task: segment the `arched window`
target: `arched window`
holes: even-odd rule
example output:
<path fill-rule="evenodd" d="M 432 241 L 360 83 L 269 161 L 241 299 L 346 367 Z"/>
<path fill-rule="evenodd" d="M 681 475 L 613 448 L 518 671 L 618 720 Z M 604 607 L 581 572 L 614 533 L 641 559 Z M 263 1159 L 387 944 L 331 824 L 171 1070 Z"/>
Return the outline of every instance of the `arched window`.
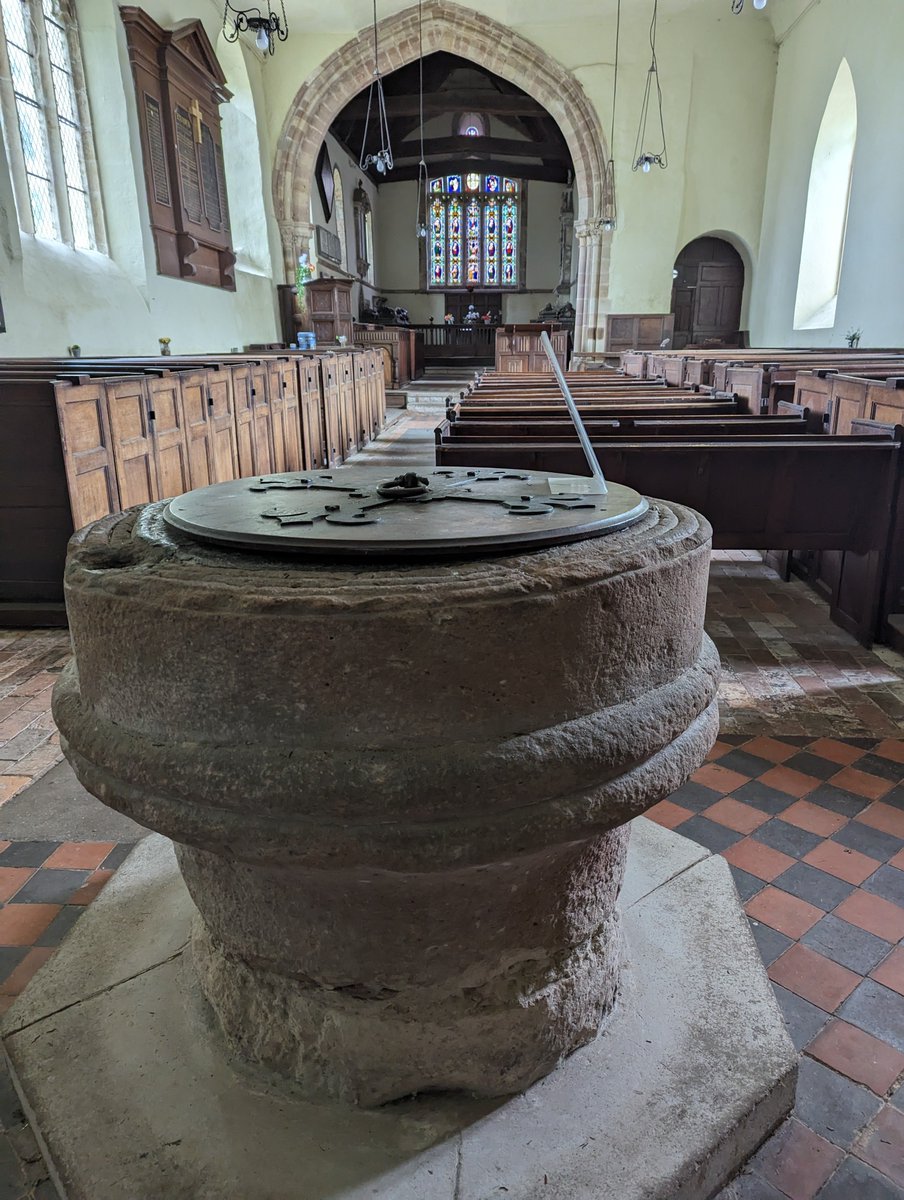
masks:
<path fill-rule="evenodd" d="M 847 61 L 843 59 L 828 100 L 814 151 L 810 176 L 794 320 L 794 329 L 830 328 L 834 326 L 848 217 L 857 129 L 857 103 L 853 78 Z"/>
<path fill-rule="evenodd" d="M 461 288 L 474 285 L 495 288 L 516 288 L 519 284 L 520 216 L 521 187 L 517 181 L 497 175 L 473 172 L 463 175 L 449 175 L 431 180 L 429 200 L 430 219 L 428 244 L 427 285 L 432 288 Z"/>
<path fill-rule="evenodd" d="M 346 232 L 343 189 L 341 176 L 338 166 L 333 171 L 334 185 L 334 210 L 336 221 L 336 232 L 340 242 L 340 254 L 339 265 L 344 267 L 347 257 Z"/>
<path fill-rule="evenodd" d="M 483 114 L 472 112 L 461 114 L 456 120 L 454 131 L 458 136 L 479 137 L 484 137 L 488 135 L 487 120 Z"/>
<path fill-rule="evenodd" d="M 99 213 L 91 199 L 96 190 L 94 161 L 75 19 L 65 0 L 2 0 L 0 7 L 0 103 L 20 226 L 25 232 L 67 243 L 81 250 L 104 246 Z"/>

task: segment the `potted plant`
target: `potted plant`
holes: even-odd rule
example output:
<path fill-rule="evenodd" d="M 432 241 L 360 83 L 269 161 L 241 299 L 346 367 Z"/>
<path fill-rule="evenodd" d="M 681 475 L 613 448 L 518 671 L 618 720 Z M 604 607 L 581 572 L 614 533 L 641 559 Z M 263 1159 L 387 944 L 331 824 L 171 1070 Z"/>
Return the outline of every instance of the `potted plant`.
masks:
<path fill-rule="evenodd" d="M 170 347 L 171 337 L 160 337 L 158 340 L 160 347 L 160 351 L 161 355 L 167 356 L 171 354 Z"/>
<path fill-rule="evenodd" d="M 862 335 L 862 329 L 856 328 L 851 328 L 845 336 L 845 340 L 850 348 L 858 348 L 859 346 Z"/>

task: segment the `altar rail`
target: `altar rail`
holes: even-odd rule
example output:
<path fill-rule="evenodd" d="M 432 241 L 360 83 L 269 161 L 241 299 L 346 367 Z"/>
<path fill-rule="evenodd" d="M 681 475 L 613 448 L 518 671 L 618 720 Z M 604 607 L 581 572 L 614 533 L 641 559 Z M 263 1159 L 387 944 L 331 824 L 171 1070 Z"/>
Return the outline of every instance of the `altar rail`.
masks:
<path fill-rule="evenodd" d="M 423 341 L 424 365 L 458 364 L 464 361 L 489 363 L 494 362 L 496 326 L 480 322 L 465 324 L 431 324 L 410 326 Z"/>

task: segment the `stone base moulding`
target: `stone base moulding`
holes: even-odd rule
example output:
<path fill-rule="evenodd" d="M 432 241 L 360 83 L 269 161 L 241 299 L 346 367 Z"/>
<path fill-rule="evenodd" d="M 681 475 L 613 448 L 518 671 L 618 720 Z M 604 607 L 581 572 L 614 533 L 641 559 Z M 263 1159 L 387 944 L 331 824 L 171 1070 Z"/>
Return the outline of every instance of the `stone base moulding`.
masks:
<path fill-rule="evenodd" d="M 634 821 L 620 906 L 626 951 L 617 1004 L 603 1034 L 522 1094 L 506 1099 L 427 1094 L 371 1110 L 306 1101 L 284 1081 L 231 1060 L 218 1027 L 198 987 L 189 942 L 195 911 L 168 841 L 155 834 L 139 845 L 51 961 L 7 1014 L 1 1032 L 17 1086 L 65 1200 L 359 1200 L 621 1200 L 707 1200 L 723 1186 L 792 1108 L 797 1062 L 725 863 L 694 843 L 641 818 Z"/>

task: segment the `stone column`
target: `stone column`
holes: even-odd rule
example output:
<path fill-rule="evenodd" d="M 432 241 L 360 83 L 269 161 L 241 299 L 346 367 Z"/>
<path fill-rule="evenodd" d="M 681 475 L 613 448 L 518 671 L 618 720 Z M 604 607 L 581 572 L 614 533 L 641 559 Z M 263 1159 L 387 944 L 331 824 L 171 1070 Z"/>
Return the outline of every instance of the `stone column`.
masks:
<path fill-rule="evenodd" d="M 601 351 L 604 347 L 604 312 L 608 295 L 609 275 L 609 263 L 612 234 L 603 230 L 600 219 L 577 221 L 575 226 L 578 243 L 578 268 L 575 343 L 575 353 Z"/>
<path fill-rule="evenodd" d="M 290 1077 L 308 1094 L 372 1105 L 423 1090 L 459 1088 L 494 1096 L 524 1089 L 597 1034 L 617 994 L 621 948 L 617 904 L 630 820 L 673 790 L 698 766 L 716 737 L 718 658 L 703 629 L 711 530 L 702 517 L 678 505 L 656 501 L 634 525 L 610 535 L 530 553 L 399 565 L 308 561 L 216 550 L 167 529 L 161 503 L 104 519 L 75 535 L 67 564 L 66 591 L 74 658 L 58 684 L 53 705 L 65 752 L 84 785 L 106 803 L 174 839 L 182 872 L 199 912 L 193 943 L 198 977 L 234 1053 Z"/>
<path fill-rule="evenodd" d="M 294 285 L 296 281 L 296 271 L 299 255 L 306 252 L 311 257 L 313 250 L 314 227 L 309 223 L 290 221 L 279 221 L 279 229 L 283 247 L 286 281 Z"/>

